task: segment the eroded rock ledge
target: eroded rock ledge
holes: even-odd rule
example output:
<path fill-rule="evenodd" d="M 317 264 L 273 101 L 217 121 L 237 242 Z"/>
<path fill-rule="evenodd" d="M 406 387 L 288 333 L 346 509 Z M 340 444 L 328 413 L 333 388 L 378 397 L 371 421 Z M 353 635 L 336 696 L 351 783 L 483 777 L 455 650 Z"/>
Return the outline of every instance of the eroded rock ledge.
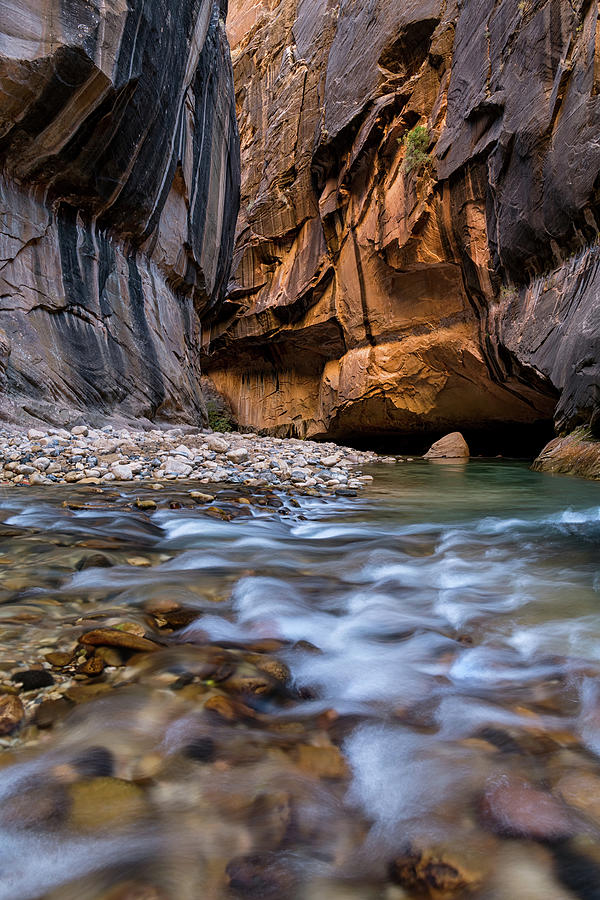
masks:
<path fill-rule="evenodd" d="M 600 332 L 597 273 L 600 90 L 597 4 L 556 0 L 480 0 L 464 5 L 436 0 L 361 4 L 339 0 L 233 0 L 228 25 L 233 52 L 244 167 L 234 278 L 225 307 L 204 332 L 205 365 L 242 423 L 280 434 L 345 437 L 351 435 L 496 427 L 552 419 L 562 431 L 587 421 L 598 398 Z M 407 162 L 407 137 L 418 124 L 427 130 L 426 161 Z"/>
<path fill-rule="evenodd" d="M 226 0 L 131 0 L 127 4 L 84 0 L 68 3 L 7 0 L 0 30 L 0 339 L 1 416 L 13 421 L 35 416 L 60 426 L 74 420 L 73 410 L 84 410 L 86 421 L 99 420 L 111 413 L 127 418 L 165 418 L 196 422 L 204 418 L 197 353 L 201 315 L 221 302 L 229 273 L 239 190 L 239 153 L 230 58 L 225 31 Z"/>

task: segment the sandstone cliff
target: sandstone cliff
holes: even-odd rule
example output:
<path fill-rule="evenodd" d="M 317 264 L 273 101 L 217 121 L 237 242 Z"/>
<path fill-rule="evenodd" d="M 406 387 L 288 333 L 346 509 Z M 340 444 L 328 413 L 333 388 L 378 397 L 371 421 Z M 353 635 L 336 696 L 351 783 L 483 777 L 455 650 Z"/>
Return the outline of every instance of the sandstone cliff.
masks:
<path fill-rule="evenodd" d="M 562 430 L 587 420 L 597 402 L 600 367 L 599 234 L 600 32 L 598 4 L 583 0 L 472 0 L 461 4 L 447 0 L 368 0 L 232 0 L 228 25 L 233 54 L 244 169 L 233 281 L 227 302 L 204 333 L 204 363 L 242 421 L 273 432 L 332 436 L 497 427 L 555 419 Z"/>
<path fill-rule="evenodd" d="M 225 31 L 226 0 L 60 0 L 4 0 L 0 30 L 0 413 L 7 418 L 21 418 L 24 412 L 61 424 L 83 409 L 88 420 L 114 412 L 129 417 L 161 417 L 198 421 L 203 413 L 198 360 L 201 316 L 221 301 L 229 274 L 239 190 L 239 153 L 230 58 Z"/>

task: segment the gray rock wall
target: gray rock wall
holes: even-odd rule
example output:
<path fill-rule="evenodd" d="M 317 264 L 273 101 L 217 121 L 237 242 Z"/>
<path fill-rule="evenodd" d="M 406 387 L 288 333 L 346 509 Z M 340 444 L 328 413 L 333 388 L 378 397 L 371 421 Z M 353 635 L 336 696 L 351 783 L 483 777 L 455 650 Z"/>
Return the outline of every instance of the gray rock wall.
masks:
<path fill-rule="evenodd" d="M 162 417 L 199 422 L 203 414 L 197 358 L 202 316 L 221 302 L 228 279 L 239 193 L 239 150 L 230 59 L 225 30 L 226 0 L 50 0 L 6 0 L 0 28 L 0 371 L 2 382 L 0 414 L 14 420 L 25 413 L 61 423 L 83 409 L 91 419 L 114 413 L 129 417 Z"/>

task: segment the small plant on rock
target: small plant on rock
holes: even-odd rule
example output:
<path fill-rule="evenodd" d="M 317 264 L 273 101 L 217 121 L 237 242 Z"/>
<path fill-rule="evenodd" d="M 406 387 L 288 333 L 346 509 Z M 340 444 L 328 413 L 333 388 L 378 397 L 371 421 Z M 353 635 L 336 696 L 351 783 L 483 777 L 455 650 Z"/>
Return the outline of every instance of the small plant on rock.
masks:
<path fill-rule="evenodd" d="M 213 401 L 207 401 L 206 406 L 209 427 L 215 432 L 226 433 L 232 432 L 233 428 L 233 423 L 229 417 L 217 408 L 217 404 Z"/>
<path fill-rule="evenodd" d="M 403 142 L 405 150 L 405 156 L 403 165 L 405 173 L 410 173 L 431 167 L 431 158 L 427 151 L 430 143 L 430 136 L 427 128 L 421 125 L 417 125 L 404 137 Z"/>

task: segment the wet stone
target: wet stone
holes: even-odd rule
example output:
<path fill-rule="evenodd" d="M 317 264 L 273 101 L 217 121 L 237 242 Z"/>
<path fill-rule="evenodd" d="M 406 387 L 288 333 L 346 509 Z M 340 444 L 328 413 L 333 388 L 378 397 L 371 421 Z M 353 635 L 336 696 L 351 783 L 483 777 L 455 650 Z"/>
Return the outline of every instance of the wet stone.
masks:
<path fill-rule="evenodd" d="M 216 746 L 214 740 L 209 737 L 198 737 L 187 743 L 183 749 L 183 754 L 187 757 L 198 762 L 207 763 L 213 762 L 216 758 Z"/>
<path fill-rule="evenodd" d="M 405 888 L 436 900 L 450 900 L 455 897 L 463 897 L 467 889 L 472 890 L 479 885 L 483 874 L 477 868 L 464 863 L 463 854 L 433 847 L 427 848 L 408 847 L 392 861 L 390 868 L 390 879 Z"/>
<path fill-rule="evenodd" d="M 24 718 L 25 712 L 23 705 L 18 696 L 7 694 L 0 694 L 0 736 L 8 735 L 16 729 Z"/>
<path fill-rule="evenodd" d="M 35 708 L 34 721 L 38 728 L 43 729 L 51 728 L 66 717 L 73 707 L 67 700 L 63 698 L 52 700 L 45 700 Z"/>
<path fill-rule="evenodd" d="M 166 894 L 162 893 L 159 888 L 151 884 L 141 881 L 128 880 L 110 889 L 96 900 L 169 900 Z"/>
<path fill-rule="evenodd" d="M 48 783 L 26 788 L 18 793 L 4 799 L 0 807 L 0 825 L 7 826 L 18 829 L 35 829 L 44 828 L 53 829 L 61 825 L 64 821 L 68 807 L 68 799 L 64 789 L 61 785 L 54 783 Z"/>
<path fill-rule="evenodd" d="M 143 510 L 155 510 L 157 507 L 157 502 L 151 499 L 142 499 L 138 498 L 135 502 L 136 508 Z"/>
<path fill-rule="evenodd" d="M 77 565 L 77 569 L 80 571 L 92 568 L 105 568 L 112 567 L 114 564 L 108 557 L 100 553 L 96 553 L 83 558 Z"/>
<path fill-rule="evenodd" d="M 277 659 L 264 659 L 266 660 L 261 660 L 256 663 L 258 669 L 259 669 L 283 685 L 287 685 L 291 679 L 291 675 L 288 665 Z"/>
<path fill-rule="evenodd" d="M 107 777 L 113 775 L 115 766 L 114 755 L 108 748 L 101 746 L 93 746 L 80 751 L 73 760 L 73 765 L 80 775 L 86 777 Z"/>
<path fill-rule="evenodd" d="M 506 779 L 488 789 L 481 804 L 481 815 L 483 824 L 491 830 L 503 836 L 520 837 L 543 841 L 564 839 L 573 835 L 576 830 L 573 818 L 562 804 L 550 794 L 534 787 L 526 782 Z"/>
<path fill-rule="evenodd" d="M 160 618 L 164 620 L 167 625 L 173 628 L 182 628 L 197 620 L 201 615 L 200 611 L 180 608 L 179 609 L 171 610 L 160 613 Z"/>
<path fill-rule="evenodd" d="M 54 684 L 55 680 L 51 673 L 44 669 L 33 669 L 16 672 L 11 676 L 11 680 L 16 683 L 21 685 L 22 690 L 26 692 L 43 688 Z"/>
<path fill-rule="evenodd" d="M 122 630 L 107 628 L 101 628 L 88 632 L 81 636 L 79 640 L 82 644 L 94 646 L 104 646 L 121 648 L 138 652 L 152 652 L 161 649 L 160 645 L 143 637 Z"/>
<path fill-rule="evenodd" d="M 68 699 L 77 704 L 87 702 L 94 699 L 102 694 L 110 693 L 113 689 L 112 686 L 106 683 L 95 683 L 91 684 L 75 684 L 68 688 L 64 692 L 64 696 Z"/>
<path fill-rule="evenodd" d="M 338 779 L 347 777 L 349 773 L 346 761 L 340 750 L 334 746 L 314 746 L 306 744 L 301 744 L 296 747 L 293 755 L 297 764 L 302 770 L 315 777 L 329 779 Z"/>
<path fill-rule="evenodd" d="M 98 777 L 88 780 L 80 781 L 71 785 L 69 789 L 70 804 L 69 825 L 75 831 L 94 831 L 124 827 L 145 815 L 147 811 L 147 806 L 143 792 L 138 786 L 124 780 L 111 777 Z"/>
<path fill-rule="evenodd" d="M 240 897 L 256 898 L 262 900 L 279 900 L 288 894 L 294 888 L 294 877 L 288 866 L 273 853 L 264 853 L 235 858 L 229 862 L 226 868 L 226 873 L 230 889 L 234 894 Z"/>
<path fill-rule="evenodd" d="M 101 657 L 93 656 L 77 667 L 77 673 L 93 677 L 102 673 L 105 663 Z"/>
<path fill-rule="evenodd" d="M 105 664 L 107 666 L 119 667 L 124 665 L 124 660 L 123 655 L 117 648 L 111 647 L 100 646 L 95 648 L 94 652 L 94 656 L 102 660 Z"/>
<path fill-rule="evenodd" d="M 53 651 L 46 654 L 44 658 L 53 666 L 57 668 L 63 668 L 69 665 L 73 657 L 72 653 L 57 651 Z"/>

